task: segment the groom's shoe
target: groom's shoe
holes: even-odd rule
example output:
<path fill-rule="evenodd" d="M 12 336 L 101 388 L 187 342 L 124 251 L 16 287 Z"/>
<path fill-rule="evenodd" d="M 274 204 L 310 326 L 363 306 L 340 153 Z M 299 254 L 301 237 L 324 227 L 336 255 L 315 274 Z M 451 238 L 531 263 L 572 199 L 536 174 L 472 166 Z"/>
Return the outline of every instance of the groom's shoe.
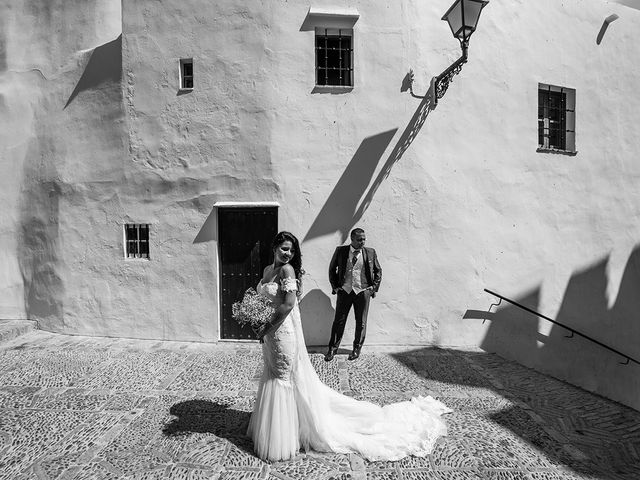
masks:
<path fill-rule="evenodd" d="M 361 347 L 354 347 L 353 351 L 349 354 L 348 359 L 349 360 L 356 360 L 358 357 L 359 359 Z"/>
<path fill-rule="evenodd" d="M 330 362 L 334 357 L 337 352 L 337 349 L 335 348 L 329 348 L 329 349 L 326 355 L 325 353 L 324 359 L 326 362 Z"/>

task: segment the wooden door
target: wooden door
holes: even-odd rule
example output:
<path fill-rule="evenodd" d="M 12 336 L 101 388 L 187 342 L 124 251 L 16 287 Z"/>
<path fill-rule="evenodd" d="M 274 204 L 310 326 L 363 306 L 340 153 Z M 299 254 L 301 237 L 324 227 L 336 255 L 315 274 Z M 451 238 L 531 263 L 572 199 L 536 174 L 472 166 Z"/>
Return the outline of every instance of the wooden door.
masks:
<path fill-rule="evenodd" d="M 252 207 L 250 208 L 220 208 L 218 212 L 220 273 L 221 323 L 220 327 L 221 339 L 255 339 L 254 334 L 249 327 L 240 328 L 238 324 L 232 319 L 232 304 L 241 299 L 247 288 L 256 287 L 261 278 L 263 269 L 272 261 L 271 242 L 277 232 L 277 207 Z"/>

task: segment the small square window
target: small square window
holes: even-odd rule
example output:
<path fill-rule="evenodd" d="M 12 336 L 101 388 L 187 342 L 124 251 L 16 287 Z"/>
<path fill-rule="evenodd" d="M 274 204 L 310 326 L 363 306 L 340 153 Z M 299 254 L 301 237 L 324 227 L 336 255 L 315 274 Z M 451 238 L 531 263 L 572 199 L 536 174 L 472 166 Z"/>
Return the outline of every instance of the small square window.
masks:
<path fill-rule="evenodd" d="M 180 59 L 180 89 L 193 89 L 194 87 L 193 63 L 193 59 L 189 58 L 190 59 Z"/>
<path fill-rule="evenodd" d="M 315 42 L 316 60 L 316 86 L 353 86 L 353 29 L 340 29 L 316 28 Z"/>
<path fill-rule="evenodd" d="M 539 84 L 538 93 L 538 151 L 553 151 L 569 153 L 575 153 L 575 90 L 568 88 L 544 84 Z"/>
<path fill-rule="evenodd" d="M 125 258 L 142 258 L 149 259 L 149 238 L 150 224 L 124 224 L 125 246 Z"/>

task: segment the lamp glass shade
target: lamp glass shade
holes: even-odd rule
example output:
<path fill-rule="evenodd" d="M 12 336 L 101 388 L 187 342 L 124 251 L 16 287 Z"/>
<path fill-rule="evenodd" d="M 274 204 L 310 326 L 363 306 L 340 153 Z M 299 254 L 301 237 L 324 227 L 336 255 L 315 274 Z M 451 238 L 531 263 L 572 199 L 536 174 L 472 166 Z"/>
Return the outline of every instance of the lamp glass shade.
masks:
<path fill-rule="evenodd" d="M 483 1 L 471 0 L 462 0 L 464 4 L 464 16 L 465 28 L 469 29 L 470 28 L 472 32 L 475 30 L 480 16 L 481 11 L 487 2 Z"/>
<path fill-rule="evenodd" d="M 447 21 L 451 29 L 453 36 L 457 37 L 463 26 L 462 7 L 462 0 L 457 0 L 442 18 L 442 19 Z"/>
<path fill-rule="evenodd" d="M 484 0 L 457 0 L 444 15 L 441 19 L 447 21 L 451 29 L 453 36 L 461 40 L 468 39 L 475 30 L 478 22 L 481 11 L 488 2 Z"/>

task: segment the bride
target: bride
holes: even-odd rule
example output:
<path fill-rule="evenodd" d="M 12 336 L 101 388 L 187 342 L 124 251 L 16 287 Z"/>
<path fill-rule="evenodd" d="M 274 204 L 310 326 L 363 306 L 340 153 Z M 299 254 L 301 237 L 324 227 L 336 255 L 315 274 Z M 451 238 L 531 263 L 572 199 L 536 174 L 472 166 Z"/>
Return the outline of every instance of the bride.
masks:
<path fill-rule="evenodd" d="M 440 416 L 451 411 L 444 405 L 431 397 L 418 397 L 381 407 L 366 401 L 359 401 L 336 392 L 321 382 L 308 357 L 303 335 L 297 296 L 302 270 L 299 242 L 290 232 L 280 232 L 273 239 L 274 263 L 266 267 L 257 288 L 258 292 L 272 300 L 276 309 L 274 317 L 262 334 L 264 367 L 247 433 L 253 440 L 255 453 L 264 460 L 275 461 L 291 459 L 301 449 L 340 453 L 357 453 L 370 461 L 385 460 L 398 460 L 408 455 L 425 456 L 431 452 L 438 437 L 446 434 L 446 425 Z"/>

